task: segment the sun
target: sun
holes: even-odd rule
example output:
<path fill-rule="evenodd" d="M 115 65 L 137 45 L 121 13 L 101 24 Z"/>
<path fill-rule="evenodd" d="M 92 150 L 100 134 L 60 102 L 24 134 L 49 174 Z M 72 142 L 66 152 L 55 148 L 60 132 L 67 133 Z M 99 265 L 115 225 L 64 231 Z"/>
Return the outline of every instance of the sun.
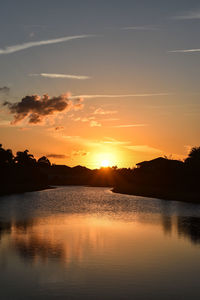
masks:
<path fill-rule="evenodd" d="M 95 152 L 94 153 L 92 157 L 93 166 L 97 168 L 107 168 L 118 165 L 117 164 L 117 157 L 115 151 L 111 150 L 113 151 L 109 151 Z"/>
<path fill-rule="evenodd" d="M 101 162 L 101 167 L 106 167 L 110 166 L 110 164 L 109 160 L 105 159 L 104 158 Z"/>

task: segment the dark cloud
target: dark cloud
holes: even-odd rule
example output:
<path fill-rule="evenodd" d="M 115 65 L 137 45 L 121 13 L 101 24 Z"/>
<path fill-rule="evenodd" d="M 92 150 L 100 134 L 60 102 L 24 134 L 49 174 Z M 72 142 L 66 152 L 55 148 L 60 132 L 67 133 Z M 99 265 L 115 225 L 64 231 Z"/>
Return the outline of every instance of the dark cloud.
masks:
<path fill-rule="evenodd" d="M 56 131 L 60 131 L 64 130 L 64 127 L 62 126 L 58 126 L 53 129 Z"/>
<path fill-rule="evenodd" d="M 46 117 L 57 114 L 62 112 L 66 112 L 72 109 L 77 110 L 83 107 L 83 99 L 75 99 L 74 102 L 71 101 L 68 94 L 64 94 L 56 97 L 49 97 L 47 93 L 41 97 L 38 95 L 25 96 L 20 102 L 13 103 L 6 101 L 4 105 L 8 106 L 10 113 L 14 115 L 14 119 L 12 123 L 15 124 L 27 118 L 29 123 L 33 124 L 37 124 L 42 122 Z"/>
<path fill-rule="evenodd" d="M 78 151 L 74 151 L 70 154 L 72 155 L 55 154 L 54 153 L 52 154 L 45 155 L 49 158 L 62 159 L 69 158 L 75 156 L 84 156 L 88 155 L 89 152 L 87 152 L 83 150 L 76 150 Z"/>
<path fill-rule="evenodd" d="M 6 86 L 2 87 L 0 87 L 0 92 L 3 93 L 8 94 L 10 90 L 10 88 Z"/>
<path fill-rule="evenodd" d="M 77 151 L 73 151 L 72 155 L 75 156 L 84 156 L 88 155 L 88 152 L 87 152 L 83 150 L 79 150 Z"/>
<path fill-rule="evenodd" d="M 48 158 L 52 158 L 63 159 L 68 157 L 70 156 L 59 154 L 51 154 L 47 155 Z"/>

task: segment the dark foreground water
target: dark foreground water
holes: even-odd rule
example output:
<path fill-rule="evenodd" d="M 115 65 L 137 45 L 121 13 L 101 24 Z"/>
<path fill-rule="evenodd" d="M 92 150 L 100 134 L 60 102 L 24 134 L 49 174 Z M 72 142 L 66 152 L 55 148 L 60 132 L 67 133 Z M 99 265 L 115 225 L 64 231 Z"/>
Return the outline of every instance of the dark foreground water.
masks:
<path fill-rule="evenodd" d="M 172 202 L 141 197 L 115 194 L 107 188 L 75 187 L 60 187 L 56 189 L 10 196 L 0 198 L 0 300 L 15 299 L 111 299 L 157 299 L 161 300 L 166 299 L 200 299 L 200 206 L 178 202 Z"/>

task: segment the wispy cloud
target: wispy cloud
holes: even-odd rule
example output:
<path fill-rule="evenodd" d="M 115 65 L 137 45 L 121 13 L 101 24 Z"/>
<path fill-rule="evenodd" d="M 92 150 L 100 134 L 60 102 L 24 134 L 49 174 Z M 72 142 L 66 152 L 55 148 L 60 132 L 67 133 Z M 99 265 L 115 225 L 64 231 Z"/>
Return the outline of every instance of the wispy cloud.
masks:
<path fill-rule="evenodd" d="M 187 12 L 181 15 L 173 16 L 172 19 L 177 20 L 189 20 L 200 19 L 200 11 L 195 11 L 197 12 L 193 11 L 188 11 L 190 12 Z"/>
<path fill-rule="evenodd" d="M 80 136 L 73 136 L 67 135 L 69 136 L 63 135 L 62 134 L 62 138 L 69 140 L 75 140 L 80 139 Z"/>
<path fill-rule="evenodd" d="M 95 118 L 92 116 L 89 117 L 81 117 L 73 118 L 72 120 L 76 122 L 78 121 L 85 122 L 89 122 Z"/>
<path fill-rule="evenodd" d="M 139 127 L 143 127 L 148 125 L 146 124 L 124 124 L 122 125 L 116 125 L 111 127 L 114 128 L 124 128 Z"/>
<path fill-rule="evenodd" d="M 102 120 L 103 121 L 109 121 L 107 122 L 112 121 L 117 121 L 121 119 L 117 118 L 107 118 Z"/>
<path fill-rule="evenodd" d="M 117 145 L 123 145 L 121 146 L 126 145 L 131 143 L 128 141 L 120 141 L 110 137 L 105 137 L 105 141 L 103 141 L 104 144 Z"/>
<path fill-rule="evenodd" d="M 162 150 L 146 145 L 131 145 L 131 142 L 129 141 L 120 141 L 110 137 L 104 137 L 105 141 L 104 141 L 101 143 L 107 144 L 111 146 L 115 146 L 116 145 L 122 147 L 122 148 L 130 150 L 136 152 L 142 152 L 152 154 L 150 153 L 162 154 L 163 152 Z"/>
<path fill-rule="evenodd" d="M 49 73 L 42 73 L 38 74 L 29 74 L 29 76 L 38 76 L 47 78 L 56 79 L 72 79 L 83 80 L 90 79 L 91 77 L 83 75 L 77 75 L 65 74 Z"/>
<path fill-rule="evenodd" d="M 129 141 L 120 141 L 110 137 L 104 137 L 105 141 L 101 141 L 103 142 L 101 143 L 108 144 L 111 146 L 113 145 L 114 146 L 116 145 L 126 149 L 131 150 L 137 152 L 154 153 L 164 153 L 161 150 L 147 145 L 131 145 L 131 142 Z"/>
<path fill-rule="evenodd" d="M 89 99 L 100 98 L 115 98 L 132 97 L 143 97 L 162 96 L 166 96 L 173 95 L 170 93 L 145 93 L 143 94 L 86 94 L 80 95 L 70 96 L 70 99 L 79 98 Z"/>
<path fill-rule="evenodd" d="M 144 31 L 151 31 L 158 30 L 158 27 L 157 26 L 149 25 L 144 25 L 142 26 L 136 26 L 122 27 L 121 30 L 129 30 Z"/>
<path fill-rule="evenodd" d="M 49 155 L 45 155 L 49 158 L 62 159 L 68 158 L 69 156 L 70 155 L 56 154 L 47 154 Z"/>
<path fill-rule="evenodd" d="M 128 146 L 125 146 L 125 148 L 138 152 L 153 153 L 161 153 L 164 152 L 159 149 L 152 147 L 151 147 L 147 145 L 132 145 Z"/>
<path fill-rule="evenodd" d="M 171 53 L 189 53 L 200 52 L 200 48 L 196 48 L 198 49 L 185 49 L 171 50 L 167 52 Z"/>
<path fill-rule="evenodd" d="M 76 150 L 78 151 L 73 151 L 72 154 L 72 156 L 85 156 L 89 154 L 89 152 L 82 150 Z"/>
<path fill-rule="evenodd" d="M 164 152 L 162 150 L 152 147 L 151 147 L 147 145 L 131 145 L 131 142 L 129 141 L 120 141 L 110 137 L 105 137 L 105 141 L 102 142 L 105 144 L 107 144 L 111 146 L 115 146 L 116 145 L 121 147 L 125 149 L 131 150 L 137 152 L 151 153 L 155 153 L 160 154 Z"/>
<path fill-rule="evenodd" d="M 2 87 L 0 87 L 0 93 L 8 94 L 10 92 L 10 88 L 6 86 Z"/>
<path fill-rule="evenodd" d="M 59 138 L 69 141 L 68 142 L 75 144 L 74 143 L 78 145 L 82 145 L 86 147 L 95 147 L 97 149 L 98 146 L 98 149 L 102 147 L 102 143 L 99 141 L 87 139 L 79 136 L 69 136 L 63 135 Z"/>
<path fill-rule="evenodd" d="M 6 120 L 0 120 L 0 127 L 10 127 L 11 125 L 10 126 L 10 121 Z"/>
<path fill-rule="evenodd" d="M 77 122 L 79 121 L 85 123 L 89 123 L 90 127 L 100 127 L 103 125 L 97 121 L 96 121 L 94 116 L 90 116 L 88 117 L 81 117 L 73 118 L 73 121 Z"/>
<path fill-rule="evenodd" d="M 115 110 L 105 110 L 101 108 L 97 108 L 94 112 L 93 114 L 96 115 L 104 115 L 115 114 L 119 112 Z"/>
<path fill-rule="evenodd" d="M 102 124 L 94 120 L 90 121 L 90 126 L 93 127 L 101 127 L 102 125 Z"/>
<path fill-rule="evenodd" d="M 24 43 L 16 45 L 8 46 L 4 48 L 6 49 L 0 49 L 0 55 L 4 54 L 8 54 L 20 51 L 26 49 L 34 47 L 46 45 L 53 44 L 55 44 L 70 41 L 70 40 L 81 39 L 86 38 L 93 37 L 96 35 L 74 35 L 76 36 L 71 36 L 58 38 L 54 39 L 37 41 Z"/>

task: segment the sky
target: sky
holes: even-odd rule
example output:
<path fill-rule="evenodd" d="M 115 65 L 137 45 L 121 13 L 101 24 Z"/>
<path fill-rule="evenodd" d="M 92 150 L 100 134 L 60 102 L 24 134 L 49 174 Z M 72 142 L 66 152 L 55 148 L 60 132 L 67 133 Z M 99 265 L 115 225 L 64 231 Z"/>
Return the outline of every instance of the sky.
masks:
<path fill-rule="evenodd" d="M 192 146 L 199 146 L 200 121 L 200 89 L 199 85 L 200 71 L 200 42 L 199 38 L 200 22 L 200 1 L 171 0 L 167 1 L 161 0 L 126 0 L 88 1 L 74 0 L 12 1 L 1 1 L 0 24 L 0 140 L 4 148 L 11 148 L 15 152 L 27 149 L 37 158 L 45 155 L 54 163 L 72 166 L 79 165 L 95 168 L 105 164 L 121 167 L 134 167 L 137 162 L 165 155 L 177 159 L 184 159 Z"/>

